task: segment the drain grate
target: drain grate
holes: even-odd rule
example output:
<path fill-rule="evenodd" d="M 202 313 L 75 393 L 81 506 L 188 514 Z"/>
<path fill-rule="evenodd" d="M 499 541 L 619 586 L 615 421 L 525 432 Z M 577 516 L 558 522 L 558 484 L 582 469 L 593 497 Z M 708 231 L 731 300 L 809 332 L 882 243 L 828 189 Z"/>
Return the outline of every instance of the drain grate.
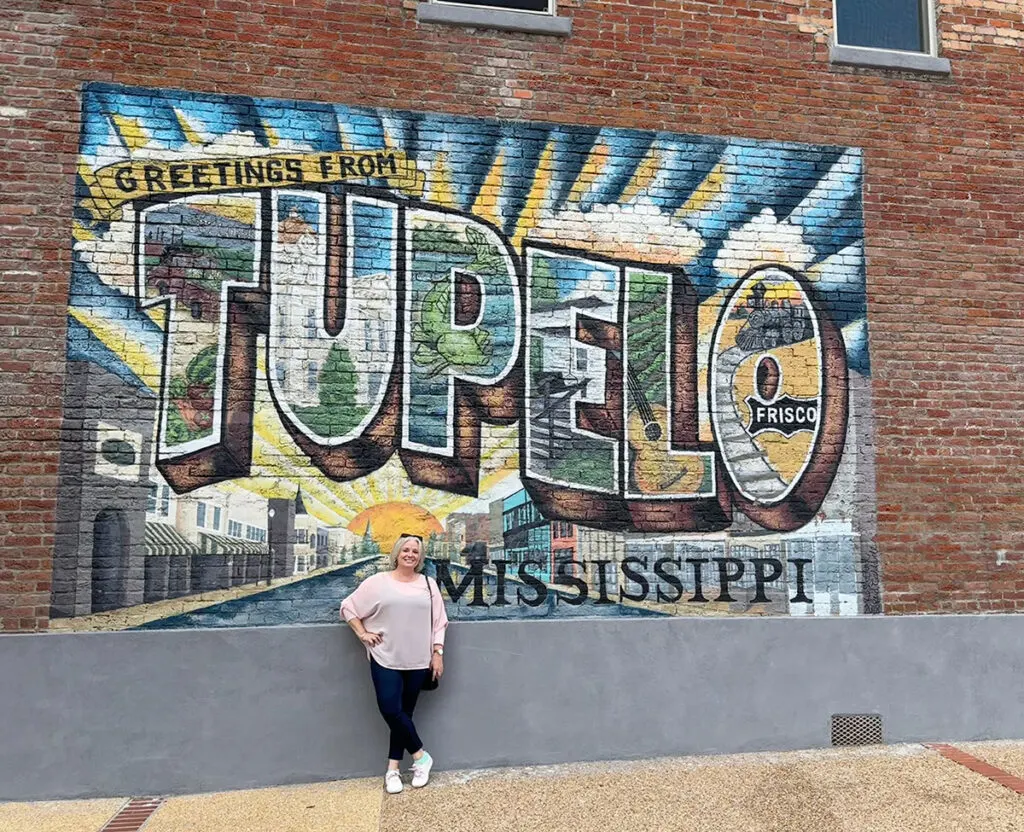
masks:
<path fill-rule="evenodd" d="M 842 747 L 883 744 L 882 729 L 882 718 L 880 714 L 832 714 L 831 719 L 831 746 Z"/>

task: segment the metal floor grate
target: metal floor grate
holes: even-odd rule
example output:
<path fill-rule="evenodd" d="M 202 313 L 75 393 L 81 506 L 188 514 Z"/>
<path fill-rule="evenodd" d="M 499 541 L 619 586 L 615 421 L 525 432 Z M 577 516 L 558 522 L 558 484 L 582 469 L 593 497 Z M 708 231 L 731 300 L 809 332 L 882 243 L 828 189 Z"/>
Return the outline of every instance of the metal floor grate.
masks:
<path fill-rule="evenodd" d="M 880 714 L 832 714 L 831 719 L 831 746 L 842 747 L 883 744 L 882 727 L 882 718 Z"/>

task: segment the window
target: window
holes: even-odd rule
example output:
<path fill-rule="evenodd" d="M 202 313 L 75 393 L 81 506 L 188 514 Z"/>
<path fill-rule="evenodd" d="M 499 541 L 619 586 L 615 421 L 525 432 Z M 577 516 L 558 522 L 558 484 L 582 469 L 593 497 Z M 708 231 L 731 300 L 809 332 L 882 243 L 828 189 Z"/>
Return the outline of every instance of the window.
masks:
<path fill-rule="evenodd" d="M 310 391 L 314 391 L 317 389 L 318 381 L 318 374 L 319 370 L 317 362 L 309 362 L 307 369 L 307 386 Z"/>
<path fill-rule="evenodd" d="M 168 485 L 164 485 L 161 487 L 160 510 L 160 515 L 166 517 L 169 515 L 170 501 L 170 490 Z"/>
<path fill-rule="evenodd" d="M 212 528 L 215 530 L 219 530 L 220 526 L 221 516 L 221 507 L 214 507 L 213 513 L 213 517 Z"/>
<path fill-rule="evenodd" d="M 206 504 L 202 502 L 197 503 L 196 516 L 196 523 L 199 528 L 204 528 L 206 523 Z"/>
<path fill-rule="evenodd" d="M 586 347 L 581 347 L 575 349 L 575 358 L 576 370 L 581 373 L 586 373 L 588 368 L 588 353 Z"/>
<path fill-rule="evenodd" d="M 434 0 L 435 3 L 446 5 L 457 5 L 499 9 L 515 11 L 522 11 L 548 14 L 552 13 L 553 0 Z"/>
<path fill-rule="evenodd" d="M 198 320 L 202 319 L 203 310 L 202 305 L 199 301 L 193 301 L 190 306 L 191 316 L 194 319 Z"/>
<path fill-rule="evenodd" d="M 931 53 L 931 17 L 929 0 L 835 0 L 836 42 L 843 45 L 924 53 Z"/>
<path fill-rule="evenodd" d="M 317 326 L 316 313 L 314 309 L 307 309 L 305 320 L 305 329 L 307 338 L 316 338 L 318 328 Z"/>
<path fill-rule="evenodd" d="M 928 0 L 836 0 L 836 41 L 846 46 L 865 46 L 875 49 L 899 49 L 905 52 L 931 52 Z"/>
<path fill-rule="evenodd" d="M 469 26 L 559 36 L 570 36 L 572 29 L 571 18 L 556 15 L 557 0 L 423 0 L 417 4 L 417 18 L 419 22 Z"/>
<path fill-rule="evenodd" d="M 938 40 L 935 27 L 935 0 L 834 0 L 835 31 L 829 52 L 830 62 L 834 64 L 902 70 L 947 75 L 951 72 L 950 60 L 937 56 Z"/>
<path fill-rule="evenodd" d="M 253 541 L 262 542 L 266 542 L 266 530 L 255 527 L 247 524 L 245 527 L 245 539 Z"/>
<path fill-rule="evenodd" d="M 242 525 L 239 521 L 229 520 L 228 525 L 227 532 L 230 537 L 242 538 Z"/>
<path fill-rule="evenodd" d="M 152 482 L 149 486 L 149 492 L 147 502 L 147 512 L 154 513 L 157 511 L 157 502 L 159 486 Z"/>

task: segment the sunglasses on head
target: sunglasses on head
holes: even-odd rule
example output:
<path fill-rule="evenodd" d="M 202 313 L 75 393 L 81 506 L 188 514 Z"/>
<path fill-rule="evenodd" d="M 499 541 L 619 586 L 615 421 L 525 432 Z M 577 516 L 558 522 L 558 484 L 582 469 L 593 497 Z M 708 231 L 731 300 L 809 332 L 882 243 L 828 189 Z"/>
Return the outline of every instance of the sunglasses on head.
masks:
<path fill-rule="evenodd" d="M 422 544 L 423 538 L 419 535 L 411 533 L 404 532 L 400 534 L 400 537 L 405 538 L 411 538 L 415 539 Z"/>

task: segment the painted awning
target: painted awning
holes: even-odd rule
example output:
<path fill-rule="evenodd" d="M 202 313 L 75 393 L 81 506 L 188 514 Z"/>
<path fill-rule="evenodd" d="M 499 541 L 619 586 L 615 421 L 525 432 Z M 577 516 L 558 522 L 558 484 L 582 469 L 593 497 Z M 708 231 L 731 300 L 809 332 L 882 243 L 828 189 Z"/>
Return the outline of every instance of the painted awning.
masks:
<path fill-rule="evenodd" d="M 198 555 L 202 551 L 176 530 L 174 526 L 163 523 L 155 523 L 147 522 L 145 526 L 145 548 L 147 556 Z"/>
<path fill-rule="evenodd" d="M 210 554 L 267 554 L 269 550 L 266 544 L 207 532 L 199 532 L 201 553 Z"/>

